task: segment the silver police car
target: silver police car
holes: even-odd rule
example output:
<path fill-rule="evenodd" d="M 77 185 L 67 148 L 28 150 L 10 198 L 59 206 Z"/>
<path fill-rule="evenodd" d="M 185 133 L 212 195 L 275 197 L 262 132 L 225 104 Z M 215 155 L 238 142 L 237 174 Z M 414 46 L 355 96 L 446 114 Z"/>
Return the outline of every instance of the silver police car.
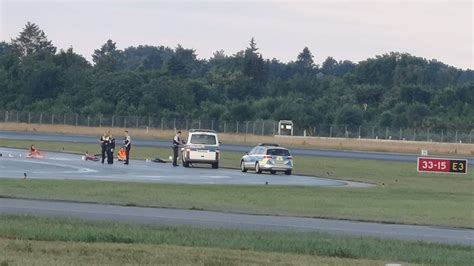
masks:
<path fill-rule="evenodd" d="M 246 172 L 250 169 L 260 174 L 264 171 L 268 171 L 272 174 L 274 174 L 278 171 L 283 172 L 287 175 L 291 175 L 293 168 L 293 158 L 291 154 L 288 149 L 278 146 L 278 144 L 268 143 L 262 143 L 255 147 L 249 152 L 244 155 L 241 160 L 241 171 Z"/>

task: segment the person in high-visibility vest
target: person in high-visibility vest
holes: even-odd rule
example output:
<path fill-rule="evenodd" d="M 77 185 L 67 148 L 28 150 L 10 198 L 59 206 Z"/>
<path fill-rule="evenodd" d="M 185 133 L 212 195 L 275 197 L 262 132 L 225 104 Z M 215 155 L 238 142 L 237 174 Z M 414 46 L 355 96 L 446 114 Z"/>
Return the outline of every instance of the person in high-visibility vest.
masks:
<path fill-rule="evenodd" d="M 124 161 L 126 160 L 126 156 L 125 149 L 122 147 L 121 147 L 117 155 L 118 161 Z"/>
<path fill-rule="evenodd" d="M 125 149 L 125 163 L 123 164 L 128 165 L 129 163 L 129 159 L 131 147 L 131 138 L 128 131 L 126 130 L 124 131 L 125 135 L 124 145 Z"/>

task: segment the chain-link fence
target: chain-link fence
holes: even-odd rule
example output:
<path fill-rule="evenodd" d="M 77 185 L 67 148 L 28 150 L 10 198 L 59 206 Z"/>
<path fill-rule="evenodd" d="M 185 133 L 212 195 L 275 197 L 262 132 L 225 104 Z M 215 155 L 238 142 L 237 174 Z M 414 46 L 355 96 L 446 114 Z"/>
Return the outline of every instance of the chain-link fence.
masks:
<path fill-rule="evenodd" d="M 253 134 L 254 135 L 274 135 L 278 134 L 278 122 L 261 120 L 253 121 L 221 121 L 194 119 L 178 119 L 162 118 L 151 116 L 144 117 L 138 116 L 100 115 L 91 115 L 42 113 L 30 112 L 0 111 L 0 122 L 59 125 L 66 125 L 96 127 L 108 127 L 133 128 L 170 130 L 179 129 L 186 130 L 193 129 L 211 129 L 221 133 Z M 335 138 L 351 138 L 418 141 L 462 143 L 473 143 L 474 129 L 460 130 L 455 129 L 443 130 L 435 130 L 428 128 L 396 128 L 372 126 L 356 126 L 321 124 L 310 127 L 303 127 L 295 124 L 293 130 L 293 135 L 298 136 L 311 136 Z"/>

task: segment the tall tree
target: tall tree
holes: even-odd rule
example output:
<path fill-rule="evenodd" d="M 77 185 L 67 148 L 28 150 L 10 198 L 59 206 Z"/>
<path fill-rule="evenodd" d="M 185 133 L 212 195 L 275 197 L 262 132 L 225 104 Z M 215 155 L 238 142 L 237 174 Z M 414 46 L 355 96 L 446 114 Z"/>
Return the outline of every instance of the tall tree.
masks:
<path fill-rule="evenodd" d="M 178 44 L 173 55 L 171 57 L 168 63 L 167 67 L 169 72 L 173 75 L 187 76 L 192 75 L 193 71 L 197 71 L 197 59 L 196 61 L 197 56 L 194 49 L 186 49 L 182 47 L 182 46 Z"/>
<path fill-rule="evenodd" d="M 120 63 L 120 59 L 122 52 L 116 48 L 116 43 L 109 38 L 106 43 L 102 45 L 100 49 L 96 49 L 92 57 L 95 64 L 96 69 L 106 71 L 113 71 L 118 69 Z"/>
<path fill-rule="evenodd" d="M 327 75 L 333 75 L 333 73 L 337 66 L 338 66 L 338 62 L 332 57 L 328 57 L 323 63 L 322 66 L 322 70 L 321 68 L 322 73 L 326 74 Z"/>
<path fill-rule="evenodd" d="M 44 32 L 37 25 L 28 21 L 24 28 L 20 33 L 16 39 L 12 39 L 12 45 L 17 54 L 22 57 L 41 52 L 52 55 L 56 53 L 56 47 L 54 47 L 51 41 L 47 39 L 47 37 Z"/>
<path fill-rule="evenodd" d="M 313 58 L 314 57 L 308 47 L 304 47 L 304 48 L 301 53 L 297 56 L 297 60 L 296 63 L 299 69 L 304 71 L 308 71 L 312 70 L 315 66 Z"/>
<path fill-rule="evenodd" d="M 247 76 L 253 78 L 254 81 L 260 82 L 265 79 L 265 63 L 263 59 L 261 54 L 257 52 L 258 48 L 256 47 L 256 43 L 253 37 L 252 37 L 249 43 L 249 47 L 245 50 L 244 54 L 243 63 L 243 73 Z"/>

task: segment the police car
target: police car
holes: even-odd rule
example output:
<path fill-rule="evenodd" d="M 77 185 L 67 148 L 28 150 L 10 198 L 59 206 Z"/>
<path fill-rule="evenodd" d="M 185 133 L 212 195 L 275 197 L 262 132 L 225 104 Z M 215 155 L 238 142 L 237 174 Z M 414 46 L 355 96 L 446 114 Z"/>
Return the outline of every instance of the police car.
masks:
<path fill-rule="evenodd" d="M 278 144 L 268 143 L 262 143 L 254 148 L 243 156 L 240 163 L 242 172 L 246 172 L 250 169 L 259 174 L 264 171 L 268 171 L 272 174 L 275 174 L 277 172 L 283 172 L 287 175 L 291 175 L 293 168 L 293 158 L 291 154 L 288 149 L 278 146 Z"/>
<path fill-rule="evenodd" d="M 182 149 L 182 162 L 184 167 L 188 167 L 192 164 L 199 163 L 207 164 L 211 164 L 213 168 L 217 169 L 219 166 L 219 160 L 220 154 L 218 137 L 216 132 L 212 130 L 198 130 L 190 129 L 188 135 L 186 143 Z"/>

